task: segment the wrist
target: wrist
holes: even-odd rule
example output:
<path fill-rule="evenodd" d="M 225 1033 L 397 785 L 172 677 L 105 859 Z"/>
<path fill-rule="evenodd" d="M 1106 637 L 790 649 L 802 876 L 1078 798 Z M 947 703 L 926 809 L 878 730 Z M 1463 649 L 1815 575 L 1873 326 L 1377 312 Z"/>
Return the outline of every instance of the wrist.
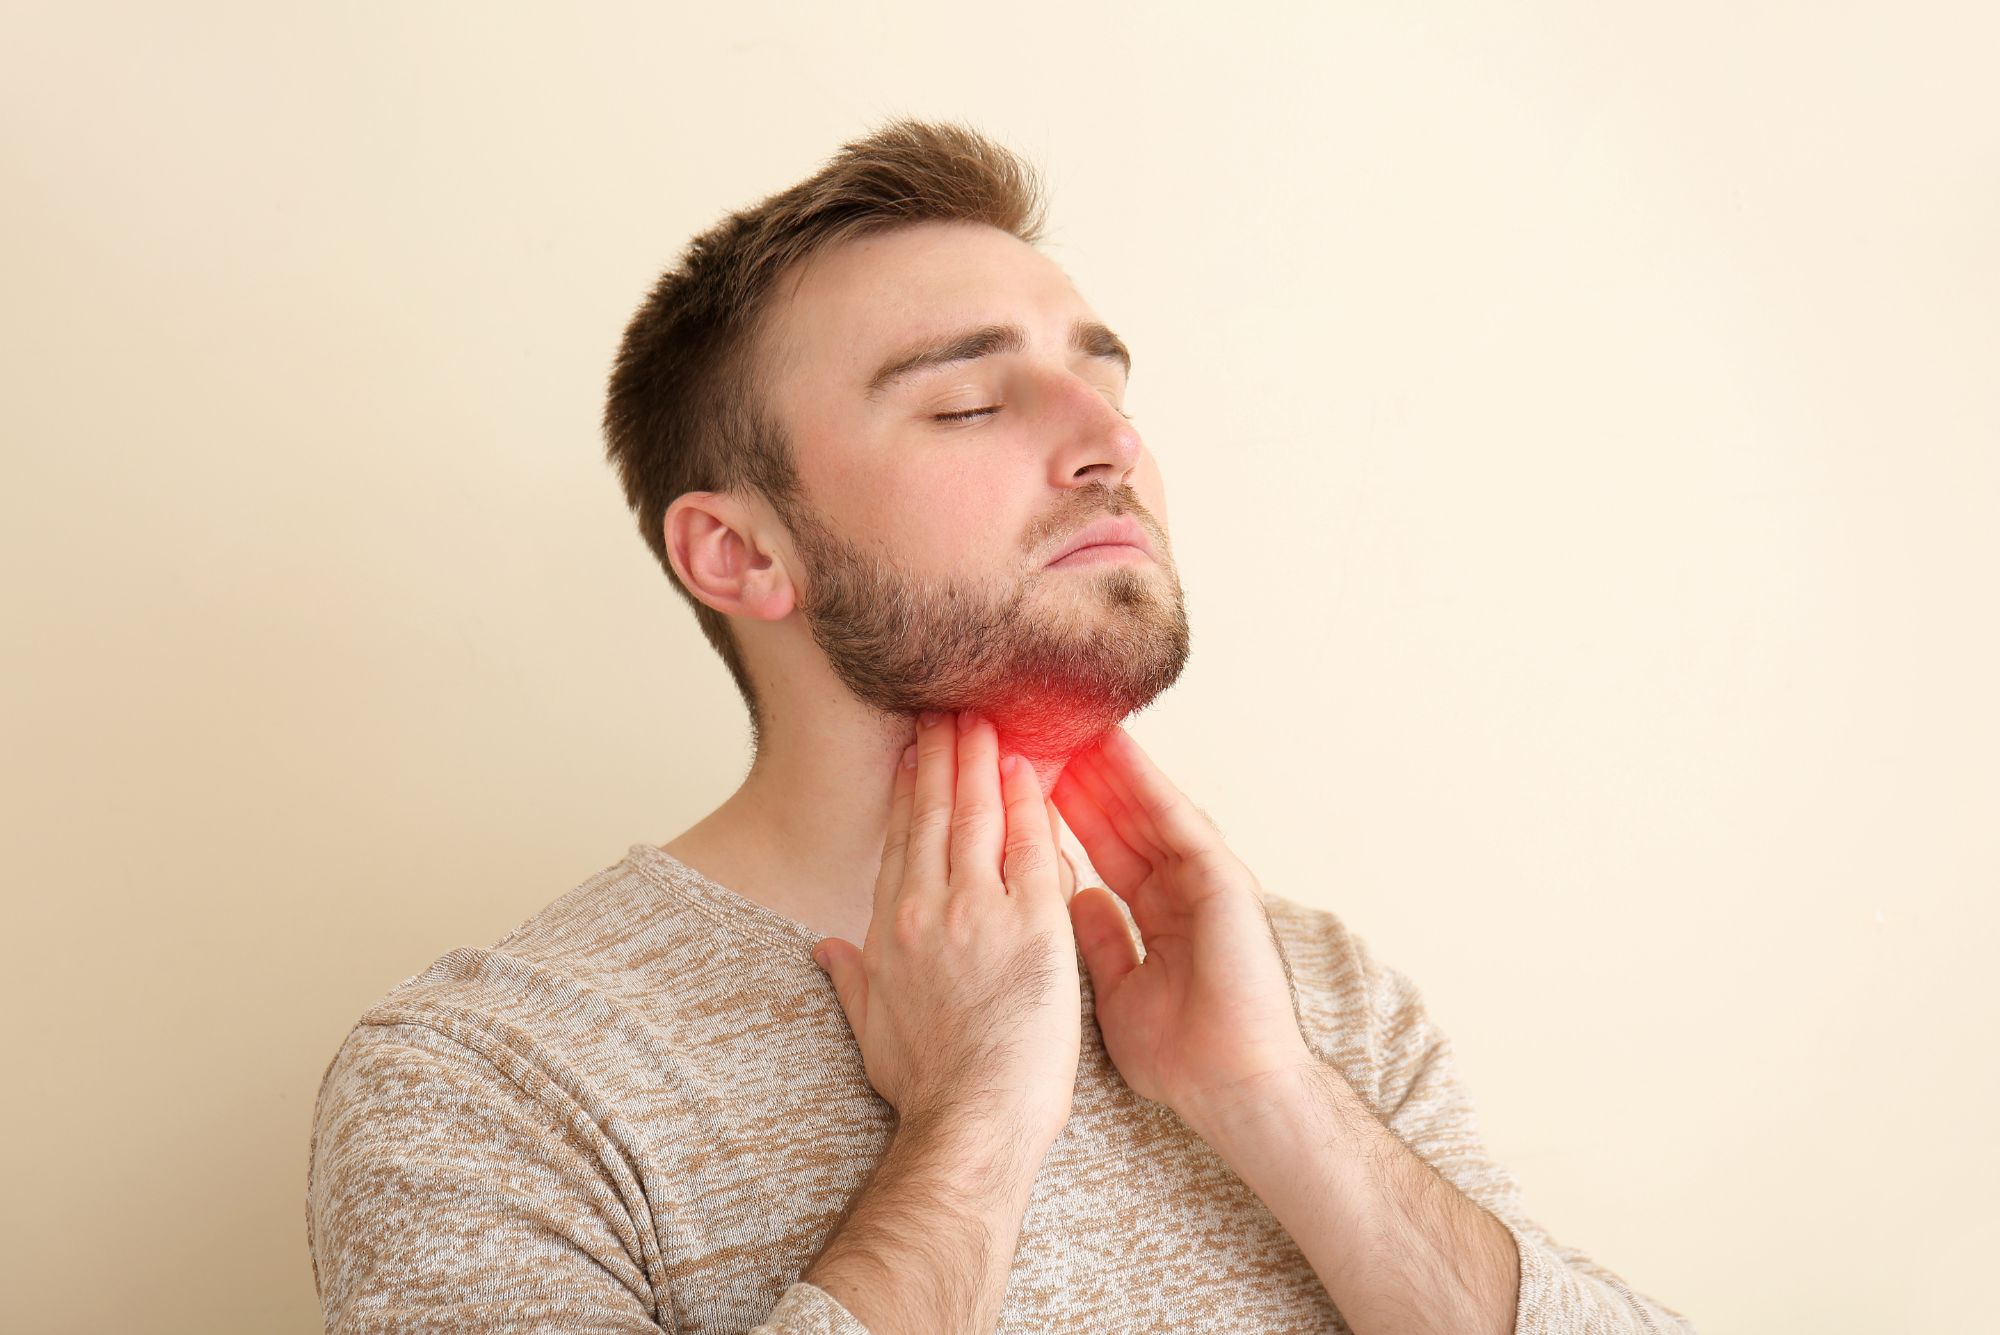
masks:
<path fill-rule="evenodd" d="M 1004 1292 L 1023 1215 L 1046 1145 L 1037 1145 L 989 1119 L 959 1114 L 903 1117 L 873 1177 L 850 1204 L 846 1216 L 802 1278 L 828 1293 L 876 1335 L 933 1335 L 990 1330 Z"/>
<path fill-rule="evenodd" d="M 1045 1132 L 1026 1119 L 989 1111 L 950 1108 L 918 1111 L 900 1117 L 883 1165 L 902 1175 L 914 1175 L 937 1184 L 960 1202 L 1003 1205 L 1016 1198 L 1025 1201 L 1055 1134 Z"/>
<path fill-rule="evenodd" d="M 1308 1054 L 1297 1060 L 1206 1091 L 1175 1110 L 1253 1189 L 1273 1174 L 1283 1175 L 1288 1166 L 1321 1159 L 1322 1152 L 1360 1131 L 1380 1128 L 1340 1074 Z"/>

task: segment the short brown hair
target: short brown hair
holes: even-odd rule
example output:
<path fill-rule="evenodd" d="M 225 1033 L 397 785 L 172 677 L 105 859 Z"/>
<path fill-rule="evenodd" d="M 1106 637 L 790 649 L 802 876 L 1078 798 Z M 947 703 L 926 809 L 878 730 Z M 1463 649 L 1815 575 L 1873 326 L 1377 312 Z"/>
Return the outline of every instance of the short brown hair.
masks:
<path fill-rule="evenodd" d="M 731 216 L 690 242 L 677 266 L 664 273 L 628 325 L 611 375 L 604 421 L 608 449 L 643 536 L 694 611 L 708 640 L 726 663 L 756 722 L 759 713 L 754 691 L 725 616 L 695 599 L 672 571 L 662 524 L 674 499 L 691 491 L 753 490 L 765 496 L 790 524 L 802 499 L 788 443 L 763 407 L 748 356 L 780 274 L 831 244 L 928 220 L 985 223 L 1033 244 L 1041 235 L 1042 202 L 1033 170 L 1014 154 L 964 126 L 900 120 L 847 145 L 816 176 Z"/>

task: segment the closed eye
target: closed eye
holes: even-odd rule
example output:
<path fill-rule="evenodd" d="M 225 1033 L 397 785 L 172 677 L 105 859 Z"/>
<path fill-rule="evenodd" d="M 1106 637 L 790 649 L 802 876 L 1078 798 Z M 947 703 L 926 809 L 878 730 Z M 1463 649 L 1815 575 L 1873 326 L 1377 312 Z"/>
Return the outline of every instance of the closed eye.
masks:
<path fill-rule="evenodd" d="M 932 420 L 945 423 L 970 421 L 997 413 L 1003 405 L 994 404 L 975 408 L 934 414 Z"/>

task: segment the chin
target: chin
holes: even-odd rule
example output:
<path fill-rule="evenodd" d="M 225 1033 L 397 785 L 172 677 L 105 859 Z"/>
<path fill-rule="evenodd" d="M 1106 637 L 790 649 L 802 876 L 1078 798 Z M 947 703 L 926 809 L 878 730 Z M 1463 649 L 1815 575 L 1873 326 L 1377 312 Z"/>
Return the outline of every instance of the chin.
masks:
<path fill-rule="evenodd" d="M 841 681 L 860 700 L 885 714 L 977 711 L 995 724 L 1005 748 L 1031 762 L 1046 786 L 1069 759 L 1172 685 L 1185 665 L 1190 642 L 1182 594 L 1170 562 L 1107 565 L 1087 573 L 1041 572 L 1008 589 L 986 590 L 908 577 L 868 558 L 842 539 L 818 532 L 800 544 L 808 559 L 810 597 L 802 606 L 816 642 Z"/>
<path fill-rule="evenodd" d="M 975 709 L 995 724 L 1004 747 L 1028 759 L 1049 786 L 1070 757 L 1096 743 L 1106 732 L 1150 704 L 1179 678 L 1189 654 L 1189 636 L 1178 598 L 1163 601 L 1146 592 L 1127 605 L 1116 605 L 1036 644 L 1013 661 L 1008 672 L 987 677 L 959 698 L 958 709 Z"/>

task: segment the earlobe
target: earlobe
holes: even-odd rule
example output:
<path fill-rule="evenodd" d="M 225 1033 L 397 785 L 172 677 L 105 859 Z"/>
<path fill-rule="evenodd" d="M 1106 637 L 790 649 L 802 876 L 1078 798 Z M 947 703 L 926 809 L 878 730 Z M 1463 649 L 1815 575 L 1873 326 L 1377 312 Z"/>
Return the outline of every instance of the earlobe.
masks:
<path fill-rule="evenodd" d="M 668 556 L 683 585 L 700 601 L 720 612 L 763 620 L 778 620 L 789 614 L 797 603 L 785 556 L 770 539 L 770 528 L 753 509 L 731 493 L 689 492 L 673 501 L 663 521 Z"/>

